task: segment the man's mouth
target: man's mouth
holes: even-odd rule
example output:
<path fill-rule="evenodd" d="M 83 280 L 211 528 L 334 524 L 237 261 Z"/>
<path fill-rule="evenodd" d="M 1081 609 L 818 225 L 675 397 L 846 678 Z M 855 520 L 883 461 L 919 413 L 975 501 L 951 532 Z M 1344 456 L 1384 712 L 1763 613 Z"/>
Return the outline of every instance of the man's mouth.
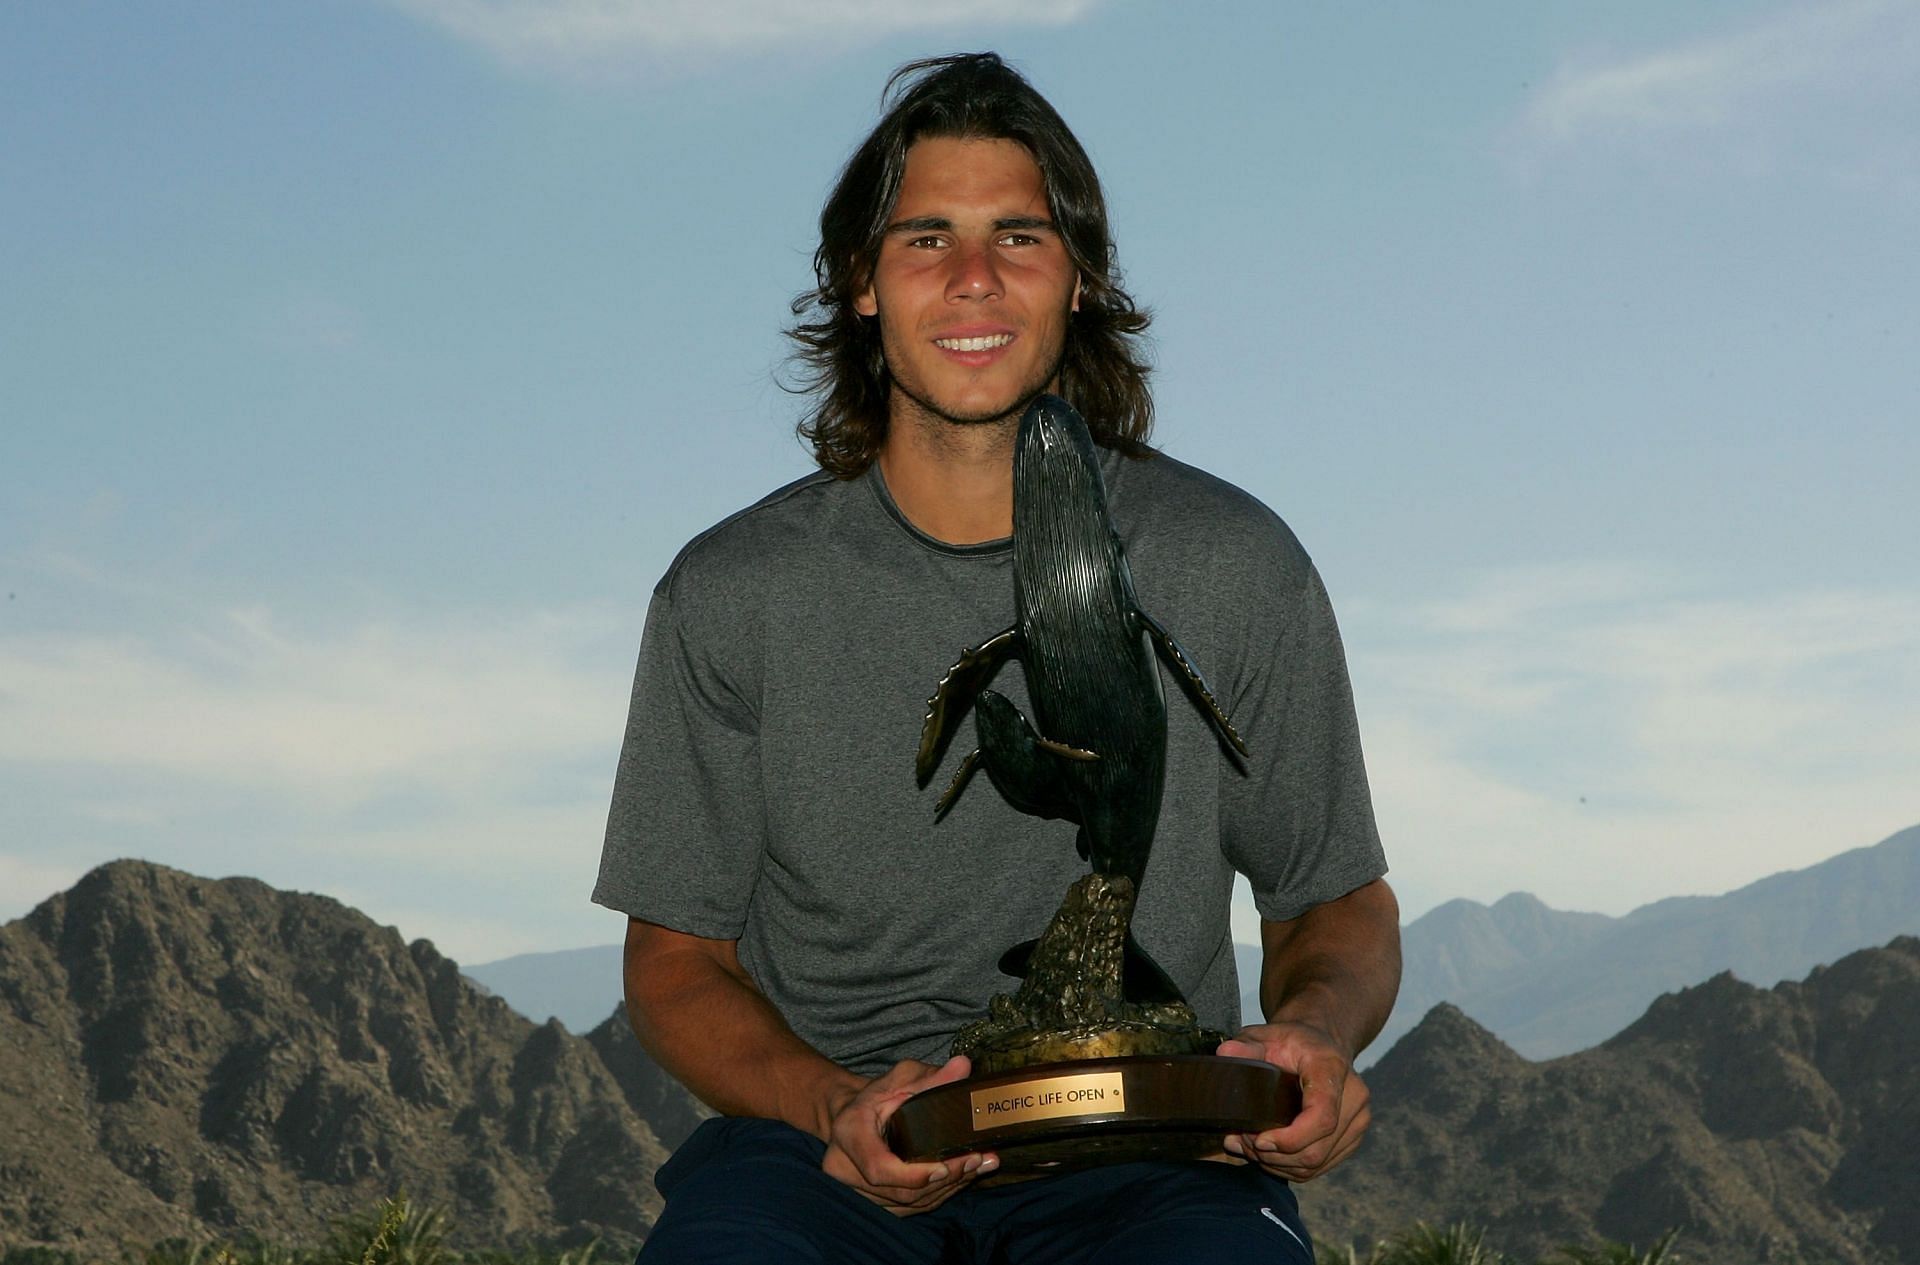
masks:
<path fill-rule="evenodd" d="M 949 351 L 968 352 L 977 352 L 990 350 L 1005 346 L 1013 341 L 1014 335 L 1009 332 L 990 335 L 959 338 L 937 338 L 933 340 L 936 346 Z"/>

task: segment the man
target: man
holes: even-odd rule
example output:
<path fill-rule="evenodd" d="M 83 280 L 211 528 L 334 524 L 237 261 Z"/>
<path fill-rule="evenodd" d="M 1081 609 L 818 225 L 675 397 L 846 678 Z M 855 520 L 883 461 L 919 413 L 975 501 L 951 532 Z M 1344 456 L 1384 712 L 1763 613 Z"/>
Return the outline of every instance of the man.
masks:
<path fill-rule="evenodd" d="M 823 212 L 816 291 L 795 306 L 816 403 L 803 428 L 824 468 L 702 534 L 674 562 L 651 603 L 595 900 L 630 914 L 625 983 L 636 1035 L 664 1066 L 719 1111 L 658 1174 L 667 1209 L 642 1255 L 646 1261 L 1184 1261 L 1241 1250 L 1311 1260 L 1287 1182 L 1314 1177 L 1350 1154 L 1368 1125 L 1367 1091 L 1350 1062 L 1384 1022 L 1399 980 L 1397 913 L 1375 834 L 1339 639 L 1317 574 L 1284 524 L 1242 492 L 1147 449 L 1146 369 L 1133 345 L 1148 321 L 1116 282 L 1100 187 L 1084 152 L 1049 104 L 996 57 L 986 54 L 918 62 L 895 77 L 885 118 L 849 162 Z M 966 1077 L 965 1058 L 941 1062 L 954 1032 L 1012 984 L 994 969 L 1003 949 L 1036 933 L 1083 870 L 1070 826 L 1021 814 L 995 795 L 966 795 L 939 826 L 911 771 L 925 697 L 960 644 L 1011 622 L 1012 437 L 1027 402 L 1050 389 L 1076 405 L 1103 446 L 1110 504 L 1143 602 L 1194 654 L 1255 754 L 1245 768 L 1227 762 L 1204 718 L 1170 691 L 1166 797 L 1134 921 L 1135 934 L 1213 1027 L 1238 1026 L 1227 909 L 1234 870 L 1248 874 L 1264 918 L 1263 1023 L 1246 1028 L 1220 1052 L 1266 1059 L 1300 1076 L 1304 1110 L 1284 1129 L 1222 1139 L 1223 1162 L 1122 1165 L 1015 1186 L 976 1187 L 998 1162 L 991 1153 L 909 1164 L 884 1146 L 884 1121 L 911 1093 Z M 994 688 L 1025 705 L 1018 673 L 1001 672 Z"/>

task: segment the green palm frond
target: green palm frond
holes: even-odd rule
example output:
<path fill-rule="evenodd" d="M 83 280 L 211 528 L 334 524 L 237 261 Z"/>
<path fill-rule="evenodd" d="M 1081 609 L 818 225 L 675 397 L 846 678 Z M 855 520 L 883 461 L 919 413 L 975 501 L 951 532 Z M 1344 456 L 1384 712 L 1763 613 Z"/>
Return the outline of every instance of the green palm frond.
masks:
<path fill-rule="evenodd" d="M 1678 1228 L 1669 1230 L 1644 1253 L 1637 1252 L 1633 1245 L 1611 1242 L 1588 1246 L 1569 1245 L 1559 1249 L 1557 1263 L 1562 1261 L 1566 1265 L 1680 1265 L 1682 1258 L 1671 1249 L 1678 1234 Z"/>
<path fill-rule="evenodd" d="M 1414 1228 L 1386 1241 L 1377 1248 L 1367 1265 L 1506 1265 L 1507 1257 L 1484 1244 L 1485 1230 L 1457 1222 L 1438 1229 L 1419 1222 Z"/>

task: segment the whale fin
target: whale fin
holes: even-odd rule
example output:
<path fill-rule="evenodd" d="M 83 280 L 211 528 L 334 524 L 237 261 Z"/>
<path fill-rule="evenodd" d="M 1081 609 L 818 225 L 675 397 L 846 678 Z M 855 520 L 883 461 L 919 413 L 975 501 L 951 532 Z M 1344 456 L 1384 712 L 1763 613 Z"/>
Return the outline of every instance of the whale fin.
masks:
<path fill-rule="evenodd" d="M 1039 738 L 1014 704 L 992 689 L 982 689 L 976 699 L 975 724 L 979 739 L 979 757 L 994 785 L 1014 808 L 1033 815 L 1052 818 L 1075 816 L 1072 801 L 1062 780 L 1056 743 Z"/>
<path fill-rule="evenodd" d="M 919 786 L 926 786 L 951 739 L 954 729 L 970 708 L 976 696 L 1008 657 L 1017 655 L 1022 644 L 1016 624 L 996 634 L 976 648 L 966 649 L 940 680 L 928 705 L 916 758 L 916 776 Z"/>
<path fill-rule="evenodd" d="M 1139 611 L 1139 618 L 1161 654 L 1177 670 L 1189 693 L 1212 723 L 1222 739 L 1244 758 L 1249 754 L 1246 744 L 1220 706 L 1200 671 L 1177 641 L 1165 628 L 1143 611 Z"/>
<path fill-rule="evenodd" d="M 984 766 L 990 779 L 1008 801 L 1023 812 L 1044 817 L 1070 816 L 1073 811 L 1070 798 L 1061 784 L 1054 756 L 1080 760 L 1098 759 L 1095 754 L 1039 738 L 1014 704 L 996 692 L 986 688 L 978 692 L 974 717 L 980 745 L 965 758 L 935 808 L 936 822 L 945 817 L 978 768 Z"/>
<path fill-rule="evenodd" d="M 1098 761 L 1099 757 L 1097 752 L 1044 738 L 1037 738 L 1036 743 L 1040 748 L 1049 751 L 1062 758 L 1078 762 Z"/>
<path fill-rule="evenodd" d="M 935 811 L 935 819 L 936 823 L 943 819 L 966 786 L 982 759 L 982 751 L 977 748 L 967 755 L 938 802 Z"/>
<path fill-rule="evenodd" d="M 1137 941 L 1129 929 L 1124 942 L 1121 986 L 1123 999 L 1134 1004 L 1166 1004 L 1185 1000 L 1178 988 L 1164 970 Z M 1026 978 L 1038 939 L 1030 939 L 1008 949 L 999 960 L 998 966 L 1003 973 L 1016 978 Z"/>

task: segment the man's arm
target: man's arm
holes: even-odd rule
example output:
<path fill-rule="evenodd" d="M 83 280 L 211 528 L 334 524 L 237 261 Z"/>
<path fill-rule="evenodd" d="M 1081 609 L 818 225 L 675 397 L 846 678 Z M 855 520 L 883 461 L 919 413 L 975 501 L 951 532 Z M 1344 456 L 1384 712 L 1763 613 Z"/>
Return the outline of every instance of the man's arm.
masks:
<path fill-rule="evenodd" d="M 1398 990 L 1401 970 L 1398 903 L 1384 879 L 1377 879 L 1338 899 L 1315 907 L 1290 922 L 1262 922 L 1263 962 L 1260 995 L 1267 1022 L 1250 1026 L 1220 1047 L 1218 1053 L 1263 1059 L 1299 1076 L 1302 1110 L 1289 1125 L 1260 1134 L 1229 1136 L 1226 1148 L 1293 1182 L 1318 1176 L 1343 1160 L 1357 1147 L 1371 1120 L 1367 1089 L 1351 1062 L 1384 1026 Z"/>
<path fill-rule="evenodd" d="M 959 1057 L 938 1068 L 908 1060 L 871 1082 L 823 1057 L 795 1034 L 739 964 L 735 941 L 698 937 L 630 918 L 623 962 L 629 1020 L 643 1048 L 705 1103 L 726 1114 L 781 1120 L 828 1142 L 823 1169 L 894 1212 L 911 1213 L 934 1207 L 998 1160 L 971 1154 L 936 1163 L 907 1164 L 886 1148 L 882 1132 L 887 1118 L 914 1092 L 965 1077 L 969 1062 Z"/>

